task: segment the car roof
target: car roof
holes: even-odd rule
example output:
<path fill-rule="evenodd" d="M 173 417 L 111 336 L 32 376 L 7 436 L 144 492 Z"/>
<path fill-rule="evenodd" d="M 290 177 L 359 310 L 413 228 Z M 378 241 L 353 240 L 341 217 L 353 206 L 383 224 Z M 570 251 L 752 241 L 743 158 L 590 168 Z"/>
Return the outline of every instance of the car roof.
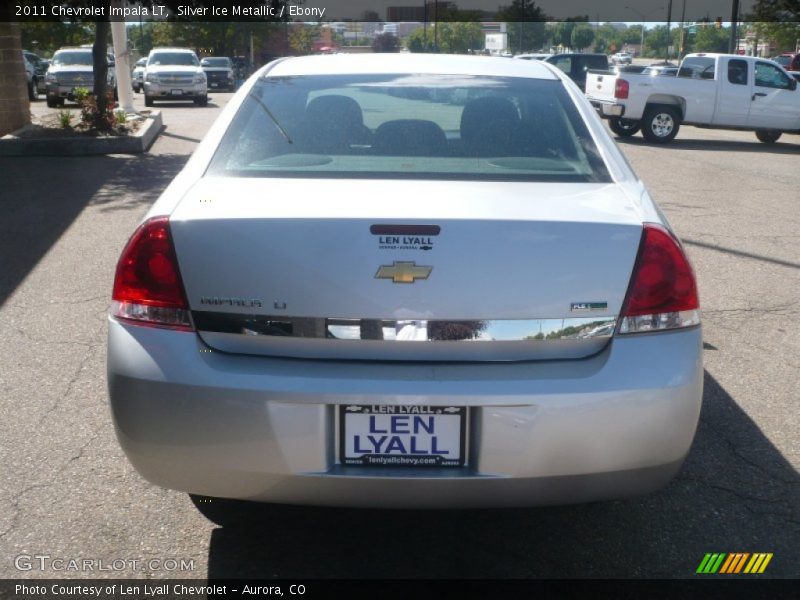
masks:
<path fill-rule="evenodd" d="M 151 50 L 150 53 L 166 51 L 164 52 L 178 52 L 189 53 L 194 54 L 194 51 L 188 48 L 172 47 L 156 47 Z"/>
<path fill-rule="evenodd" d="M 508 77 L 522 77 L 555 80 L 559 78 L 545 65 L 537 61 L 510 60 L 500 57 L 457 55 L 438 55 L 405 53 L 389 54 L 382 53 L 353 55 L 347 54 L 319 55 L 288 58 L 280 60 L 267 66 L 262 74 L 272 77 L 306 75 L 349 74 L 396 74 L 400 73 L 417 74 L 472 75 Z"/>

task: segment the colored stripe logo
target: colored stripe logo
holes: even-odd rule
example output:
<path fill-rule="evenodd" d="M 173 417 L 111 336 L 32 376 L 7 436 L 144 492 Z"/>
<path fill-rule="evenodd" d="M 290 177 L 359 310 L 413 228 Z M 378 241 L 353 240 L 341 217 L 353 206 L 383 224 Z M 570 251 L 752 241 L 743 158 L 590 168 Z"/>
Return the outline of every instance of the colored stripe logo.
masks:
<path fill-rule="evenodd" d="M 706 553 L 696 571 L 697 574 L 759 574 L 764 573 L 767 566 L 773 557 L 773 553 Z"/>

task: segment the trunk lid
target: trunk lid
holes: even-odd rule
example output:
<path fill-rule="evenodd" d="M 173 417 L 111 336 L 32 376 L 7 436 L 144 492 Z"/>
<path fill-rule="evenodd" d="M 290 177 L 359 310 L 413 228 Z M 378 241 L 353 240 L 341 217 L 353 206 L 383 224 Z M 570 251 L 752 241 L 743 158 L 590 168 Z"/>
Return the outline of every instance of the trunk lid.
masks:
<path fill-rule="evenodd" d="M 615 84 L 619 76 L 611 73 L 601 73 L 589 71 L 587 74 L 585 91 L 587 98 L 597 100 L 611 102 L 615 100 Z"/>
<path fill-rule="evenodd" d="M 623 302 L 640 241 L 642 222 L 636 204 L 617 184 L 593 184 L 293 179 L 248 179 L 204 178 L 195 185 L 171 215 L 170 221 L 183 281 L 199 335 L 213 348 L 230 352 L 314 358 L 405 360 L 522 360 L 584 357 L 600 350 L 608 341 Z"/>

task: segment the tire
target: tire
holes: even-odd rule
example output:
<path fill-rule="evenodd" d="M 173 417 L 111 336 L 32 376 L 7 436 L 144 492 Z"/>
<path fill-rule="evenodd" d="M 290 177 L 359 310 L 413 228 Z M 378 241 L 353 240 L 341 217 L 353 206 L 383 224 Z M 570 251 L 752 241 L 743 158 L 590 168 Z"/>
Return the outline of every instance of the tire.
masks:
<path fill-rule="evenodd" d="M 113 99 L 114 101 L 118 101 L 119 100 L 118 91 L 116 84 L 115 83 L 113 90 Z"/>
<path fill-rule="evenodd" d="M 36 77 L 32 77 L 29 87 L 28 92 L 29 100 L 34 101 L 39 100 L 38 86 L 38 82 Z"/>
<path fill-rule="evenodd" d="M 145 106 L 148 107 L 153 107 L 154 105 L 154 101 L 152 97 L 145 95 Z"/>
<path fill-rule="evenodd" d="M 653 143 L 663 144 L 671 142 L 678 133 L 680 126 L 680 116 L 678 111 L 674 107 L 661 105 L 663 106 L 654 106 L 647 108 L 641 123 L 641 129 L 643 136 L 648 142 Z"/>
<path fill-rule="evenodd" d="M 768 144 L 773 144 L 782 136 L 782 131 L 760 129 L 755 131 L 757 139 L 763 143 Z"/>
<path fill-rule="evenodd" d="M 47 106 L 50 108 L 55 108 L 59 106 L 59 103 L 57 99 L 53 99 L 48 97 L 46 100 Z"/>
<path fill-rule="evenodd" d="M 264 517 L 269 505 L 259 503 L 189 494 L 191 500 L 199 512 L 206 518 L 217 525 L 228 528 L 242 528 L 257 522 Z"/>
<path fill-rule="evenodd" d="M 618 118 L 611 118 L 609 121 L 609 127 L 613 133 L 620 137 L 630 137 L 637 133 L 641 127 L 641 123 L 637 121 Z"/>
<path fill-rule="evenodd" d="M 208 102 L 208 97 L 207 95 L 202 97 L 194 99 L 194 103 L 199 106 L 203 107 L 207 106 Z"/>

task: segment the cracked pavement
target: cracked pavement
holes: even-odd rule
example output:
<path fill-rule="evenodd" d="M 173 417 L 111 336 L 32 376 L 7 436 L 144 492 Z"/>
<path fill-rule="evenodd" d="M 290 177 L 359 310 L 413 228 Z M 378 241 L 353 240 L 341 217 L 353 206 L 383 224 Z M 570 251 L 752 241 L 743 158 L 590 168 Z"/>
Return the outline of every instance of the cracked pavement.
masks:
<path fill-rule="evenodd" d="M 694 446 L 681 473 L 666 489 L 646 497 L 579 506 L 491 511 L 381 511 L 272 507 L 247 531 L 218 529 L 198 514 L 184 494 L 156 488 L 136 475 L 117 445 L 107 405 L 105 375 L 106 313 L 116 259 L 136 223 L 184 162 L 229 95 L 217 94 L 209 108 L 162 106 L 167 129 L 147 155 L 51 159 L 2 159 L 0 242 L 0 403 L 0 577 L 160 576 L 209 577 L 692 577 L 705 552 L 774 552 L 766 577 L 800 577 L 800 478 L 800 421 L 798 414 L 800 235 L 796 165 L 800 151 L 800 136 L 786 136 L 772 148 L 758 143 L 752 133 L 712 131 L 684 127 L 671 147 L 643 145 L 639 136 L 620 145 L 686 245 L 698 276 L 703 310 L 706 380 L 703 411 Z M 67 558 L 193 560 L 195 569 L 181 572 L 138 570 L 87 573 L 16 570 L 13 558 L 22 554 Z"/>

